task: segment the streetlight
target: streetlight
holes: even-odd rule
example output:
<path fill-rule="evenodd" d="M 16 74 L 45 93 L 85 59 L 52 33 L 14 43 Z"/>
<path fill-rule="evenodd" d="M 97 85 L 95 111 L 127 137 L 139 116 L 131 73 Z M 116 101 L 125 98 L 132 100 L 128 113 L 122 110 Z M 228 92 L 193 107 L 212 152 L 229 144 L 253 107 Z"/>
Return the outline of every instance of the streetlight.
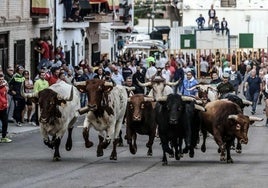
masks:
<path fill-rule="evenodd" d="M 151 14 L 149 13 L 147 13 L 148 23 L 148 36 L 150 32 L 150 22 Z"/>
<path fill-rule="evenodd" d="M 155 14 L 153 11 L 151 16 L 152 20 L 152 32 L 154 27 L 154 22 Z"/>

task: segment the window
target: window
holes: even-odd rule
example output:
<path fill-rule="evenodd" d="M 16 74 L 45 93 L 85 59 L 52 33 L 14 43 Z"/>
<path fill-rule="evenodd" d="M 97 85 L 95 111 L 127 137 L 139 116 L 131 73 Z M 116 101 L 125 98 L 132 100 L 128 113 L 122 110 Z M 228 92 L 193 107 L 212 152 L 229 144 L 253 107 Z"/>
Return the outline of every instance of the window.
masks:
<path fill-rule="evenodd" d="M 221 7 L 236 7 L 236 0 L 221 0 Z"/>
<path fill-rule="evenodd" d="M 14 47 L 14 62 L 15 64 L 25 66 L 25 40 L 19 40 L 15 42 Z"/>

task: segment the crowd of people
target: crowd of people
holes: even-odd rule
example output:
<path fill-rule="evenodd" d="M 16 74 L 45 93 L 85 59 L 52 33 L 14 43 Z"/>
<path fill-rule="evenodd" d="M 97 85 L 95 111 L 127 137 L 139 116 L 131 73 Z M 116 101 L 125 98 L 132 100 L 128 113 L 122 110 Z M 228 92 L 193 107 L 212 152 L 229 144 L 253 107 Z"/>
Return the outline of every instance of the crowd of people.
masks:
<path fill-rule="evenodd" d="M 198 97 L 196 89 L 189 91 L 188 89 L 199 83 L 196 63 L 197 63 L 196 57 L 192 54 L 190 55 L 181 53 L 176 55 L 172 55 L 162 68 L 156 66 L 156 60 L 153 56 L 147 57 L 146 56 L 140 57 L 133 54 L 126 56 L 118 57 L 117 61 L 110 61 L 106 55 L 98 62 L 94 62 L 91 66 L 87 60 L 81 60 L 78 65 L 74 67 L 66 63 L 62 50 L 59 46 L 53 54 L 55 60 L 50 62 L 50 56 L 46 57 L 49 63 L 39 63 L 38 67 L 39 73 L 34 78 L 30 78 L 29 71 L 25 69 L 22 65 L 17 65 L 13 71 L 13 67 L 8 67 L 5 76 L 0 68 L 0 115 L 2 126 L 2 142 L 10 142 L 11 140 L 6 137 L 8 121 L 15 121 L 16 125 L 20 127 L 27 123 L 38 126 L 38 118 L 37 104 L 33 104 L 31 100 L 26 100 L 21 95 L 21 85 L 24 84 L 24 92 L 28 93 L 40 91 L 59 81 L 64 81 L 70 84 L 77 82 L 93 79 L 101 79 L 112 82 L 118 85 L 125 85 L 131 87 L 135 87 L 134 94 L 139 93 L 148 94 L 148 88 L 141 87 L 138 82 L 144 83 L 153 79 L 155 75 L 160 75 L 166 82 L 175 81 L 179 81 L 179 84 L 174 88 L 174 92 L 186 95 Z M 204 55 L 200 56 L 199 67 L 201 78 L 211 78 L 211 84 L 216 86 L 220 95 L 230 92 L 238 94 L 242 92 L 245 98 L 253 102 L 251 113 L 255 115 L 257 106 L 262 102 L 262 96 L 264 96 L 266 105 L 264 109 L 268 117 L 268 60 L 258 58 L 255 52 L 248 54 L 241 54 L 241 63 L 237 66 L 236 61 L 237 57 L 216 54 Z M 87 102 L 87 97 L 85 93 L 81 93 L 81 98 L 80 103 L 83 108 Z M 43 50 L 38 50 L 41 54 Z M 230 58 L 234 58 L 231 63 Z"/>

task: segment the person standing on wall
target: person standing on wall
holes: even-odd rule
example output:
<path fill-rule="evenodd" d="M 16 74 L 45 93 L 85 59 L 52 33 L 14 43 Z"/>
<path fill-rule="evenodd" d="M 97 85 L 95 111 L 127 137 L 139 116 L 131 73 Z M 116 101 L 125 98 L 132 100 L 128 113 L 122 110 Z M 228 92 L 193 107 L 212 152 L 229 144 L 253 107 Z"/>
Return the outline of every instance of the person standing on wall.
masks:
<path fill-rule="evenodd" d="M 40 71 L 41 67 L 45 67 L 49 68 L 51 65 L 50 60 L 49 62 L 50 56 L 50 52 L 49 45 L 45 41 L 40 38 L 39 37 L 38 42 L 39 47 L 35 47 L 34 50 L 35 50 L 39 53 L 41 54 L 41 59 L 37 67 L 38 71 Z"/>
<path fill-rule="evenodd" d="M 211 5 L 211 7 L 208 12 L 209 19 L 208 22 L 208 26 L 210 27 L 214 27 L 212 25 L 214 22 L 214 20 L 216 16 L 216 12 L 213 5 Z M 212 24 L 209 23 L 212 22 Z"/>

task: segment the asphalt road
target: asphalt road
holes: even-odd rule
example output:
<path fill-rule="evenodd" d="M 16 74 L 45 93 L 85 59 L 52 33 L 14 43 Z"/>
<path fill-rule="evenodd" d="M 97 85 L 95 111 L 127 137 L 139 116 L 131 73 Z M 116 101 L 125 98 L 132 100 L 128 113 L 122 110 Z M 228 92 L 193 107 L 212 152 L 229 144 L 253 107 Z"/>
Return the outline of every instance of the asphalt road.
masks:
<path fill-rule="evenodd" d="M 52 162 L 53 151 L 45 146 L 42 141 L 39 131 L 37 130 L 12 135 L 13 142 L 8 144 L 0 143 L 0 188 L 38 188 L 49 187 L 66 188 L 109 187 L 180 187 L 202 188 L 204 187 L 249 188 L 255 187 L 260 188 L 266 188 L 268 183 L 268 148 L 266 144 L 268 141 L 268 128 L 261 126 L 265 123 L 262 122 L 250 127 L 249 132 L 249 143 L 243 146 L 243 150 L 242 154 L 238 154 L 232 151 L 233 164 L 228 164 L 224 162 L 220 162 L 220 158 L 217 152 L 217 146 L 212 138 L 208 138 L 207 149 L 206 153 L 202 153 L 200 149 L 196 149 L 196 153 L 194 158 L 190 158 L 186 154 L 179 162 L 168 158 L 169 166 L 163 166 L 161 161 L 162 155 L 159 139 L 156 139 L 153 148 L 153 157 L 146 157 L 147 149 L 144 144 L 147 142 L 147 137 L 138 135 L 138 150 L 136 155 L 131 155 L 126 144 L 122 147 L 118 148 L 118 161 L 110 161 L 111 146 L 106 149 L 103 157 L 96 157 L 97 134 L 94 130 L 90 134 L 95 144 L 91 149 L 85 149 L 82 134 L 82 128 L 76 127 L 73 132 L 73 149 L 67 153 L 64 147 L 66 139 L 66 134 L 63 139 L 60 150 L 62 160 L 59 162 Z M 262 112 L 263 106 L 258 106 L 257 116 L 264 117 Z M 83 117 L 77 122 L 76 126 L 82 125 Z M 246 109 L 247 114 L 251 109 Z"/>

